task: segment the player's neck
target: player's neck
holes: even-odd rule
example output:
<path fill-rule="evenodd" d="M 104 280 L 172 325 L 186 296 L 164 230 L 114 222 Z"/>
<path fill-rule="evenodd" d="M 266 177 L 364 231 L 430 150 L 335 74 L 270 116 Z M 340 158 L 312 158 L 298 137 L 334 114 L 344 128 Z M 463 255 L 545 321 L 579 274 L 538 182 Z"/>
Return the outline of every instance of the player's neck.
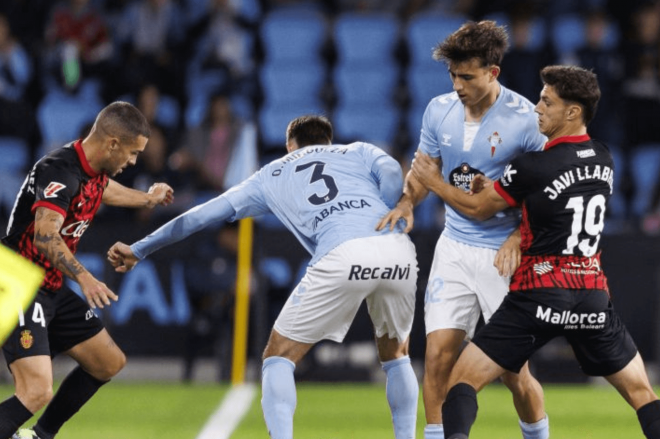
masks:
<path fill-rule="evenodd" d="M 103 152 L 102 151 L 102 144 L 93 137 L 89 136 L 83 139 L 81 146 L 84 154 L 87 160 L 90 167 L 97 173 L 101 173 L 102 171 L 101 161 Z"/>
<path fill-rule="evenodd" d="M 500 86 L 498 82 L 494 82 L 485 96 L 479 101 L 472 105 L 465 105 L 465 122 L 480 122 L 486 113 L 495 103 L 500 93 Z"/>
<path fill-rule="evenodd" d="M 587 134 L 587 129 L 585 125 L 581 124 L 579 125 L 567 125 L 563 127 L 556 132 L 548 136 L 548 143 L 562 137 L 581 136 Z"/>

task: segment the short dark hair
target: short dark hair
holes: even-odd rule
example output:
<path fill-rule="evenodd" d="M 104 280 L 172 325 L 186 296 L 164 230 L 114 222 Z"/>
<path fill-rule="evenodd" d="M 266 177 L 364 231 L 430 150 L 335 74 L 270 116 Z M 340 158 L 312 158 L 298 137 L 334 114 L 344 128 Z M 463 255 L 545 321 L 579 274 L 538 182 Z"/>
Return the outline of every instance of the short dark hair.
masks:
<path fill-rule="evenodd" d="M 548 86 L 552 86 L 554 90 L 561 99 L 579 104 L 583 110 L 583 120 L 586 126 L 592 121 L 595 115 L 601 94 L 597 79 L 597 75 L 592 71 L 576 66 L 565 66 L 555 65 L 543 68 L 540 74 L 542 82 Z"/>
<path fill-rule="evenodd" d="M 110 104 L 100 111 L 95 121 L 95 125 L 99 131 L 105 135 L 113 136 L 119 138 L 122 143 L 132 143 L 138 136 L 150 137 L 150 126 L 145 116 L 134 106 L 127 102 L 117 101 Z"/>
<path fill-rule="evenodd" d="M 317 115 L 304 115 L 293 120 L 289 123 L 286 132 L 286 139 L 287 143 L 291 140 L 295 140 L 299 148 L 312 145 L 323 145 L 332 143 L 333 133 L 333 128 L 331 123 L 325 116 Z"/>
<path fill-rule="evenodd" d="M 433 49 L 433 58 L 437 61 L 444 60 L 448 62 L 464 62 L 475 58 L 480 60 L 482 67 L 493 65 L 501 65 L 505 53 L 509 46 L 508 37 L 505 26 L 498 26 L 495 21 L 486 20 L 478 22 L 469 21 L 464 24 Z"/>

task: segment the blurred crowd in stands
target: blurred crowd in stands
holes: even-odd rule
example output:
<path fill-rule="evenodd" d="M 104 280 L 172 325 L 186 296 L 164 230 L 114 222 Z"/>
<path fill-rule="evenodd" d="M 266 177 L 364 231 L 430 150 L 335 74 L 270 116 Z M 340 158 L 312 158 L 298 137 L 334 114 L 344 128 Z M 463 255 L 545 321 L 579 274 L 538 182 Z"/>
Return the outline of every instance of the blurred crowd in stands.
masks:
<path fill-rule="evenodd" d="M 575 64 L 596 70 L 604 96 L 589 134 L 606 142 L 614 153 L 617 167 L 614 196 L 608 210 L 611 232 L 641 231 L 660 235 L 660 1 L 630 0 L 316 0 L 1 0 L 0 9 L 0 217 L 7 218 L 26 171 L 43 154 L 85 134 L 98 111 L 110 101 L 125 100 L 136 104 L 154 125 L 149 145 L 136 167 L 119 176 L 122 183 L 144 189 L 156 181 L 166 181 L 176 189 L 177 202 L 165 211 L 138 212 L 136 221 L 154 221 L 153 214 L 171 216 L 228 187 L 228 173 L 239 150 L 255 147 L 260 164 L 284 154 L 284 131 L 288 120 L 305 112 L 322 112 L 334 121 L 336 142 L 370 141 L 392 153 L 406 170 L 418 140 L 422 112 L 432 97 L 452 90 L 445 66 L 430 59 L 432 47 L 466 20 L 493 19 L 509 28 L 511 47 L 502 66 L 501 82 L 536 103 L 541 86 L 538 73 L 544 64 Z M 416 226 L 438 228 L 438 202 L 429 201 Z"/>

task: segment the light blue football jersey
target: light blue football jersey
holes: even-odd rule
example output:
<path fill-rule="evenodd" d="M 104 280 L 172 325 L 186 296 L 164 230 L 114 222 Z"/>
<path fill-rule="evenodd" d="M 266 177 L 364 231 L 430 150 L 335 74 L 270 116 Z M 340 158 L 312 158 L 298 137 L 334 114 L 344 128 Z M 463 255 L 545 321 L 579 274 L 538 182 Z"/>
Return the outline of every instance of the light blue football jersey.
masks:
<path fill-rule="evenodd" d="M 300 149 L 268 164 L 242 183 L 227 191 L 222 197 L 229 201 L 236 213 L 230 220 L 256 216 L 272 211 L 312 255 L 311 264 L 345 241 L 389 233 L 389 227 L 382 231 L 375 231 L 376 224 L 397 202 L 402 192 L 403 177 L 399 164 L 382 150 L 370 144 L 358 142 L 349 145 L 311 146 Z M 402 227 L 399 223 L 394 231 L 402 234 Z"/>
<path fill-rule="evenodd" d="M 455 92 L 437 96 L 429 104 L 424 113 L 420 138 L 419 150 L 433 157 L 442 157 L 442 172 L 446 181 L 467 191 L 474 176 L 480 172 L 495 181 L 501 176 L 506 164 L 519 154 L 530 151 L 540 151 L 548 139 L 539 132 L 537 115 L 534 111 L 534 105 L 524 97 L 500 85 L 500 92 L 496 101 L 483 117 L 471 147 L 467 151 L 464 147 L 464 132 L 465 114 L 464 107 Z M 464 216 L 446 204 L 446 217 L 444 234 L 454 240 L 474 246 L 498 249 L 506 238 L 510 235 L 520 222 L 520 209 L 508 209 L 485 221 L 477 221 Z"/>

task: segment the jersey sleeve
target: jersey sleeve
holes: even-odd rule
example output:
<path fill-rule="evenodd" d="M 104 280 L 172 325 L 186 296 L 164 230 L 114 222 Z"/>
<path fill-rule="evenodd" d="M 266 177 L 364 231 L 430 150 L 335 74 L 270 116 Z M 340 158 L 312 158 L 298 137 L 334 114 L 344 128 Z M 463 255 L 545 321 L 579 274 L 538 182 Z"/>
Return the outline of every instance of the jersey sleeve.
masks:
<path fill-rule="evenodd" d="M 262 215 L 271 212 L 265 197 L 262 178 L 264 173 L 264 168 L 254 174 L 246 180 L 228 190 L 224 195 L 236 213 L 228 220 L 233 221 L 244 218 Z"/>
<path fill-rule="evenodd" d="M 35 183 L 35 202 L 32 208 L 33 212 L 38 207 L 46 207 L 56 211 L 66 217 L 69 206 L 71 201 L 79 191 L 80 181 L 65 162 L 60 160 L 45 161 L 37 166 L 34 173 Z"/>
<path fill-rule="evenodd" d="M 403 189 L 403 176 L 400 164 L 392 157 L 380 149 L 372 145 L 367 144 L 363 144 L 367 163 L 367 167 L 371 170 L 371 174 L 378 185 L 382 199 L 389 208 L 393 208 L 401 197 Z"/>
<path fill-rule="evenodd" d="M 439 145 L 435 132 L 432 128 L 433 124 L 436 123 L 437 118 L 435 106 L 431 100 L 425 111 L 422 120 L 422 124 L 418 149 L 431 157 L 436 158 L 441 156 Z"/>
<path fill-rule="evenodd" d="M 529 152 L 542 151 L 547 141 L 547 137 L 539 131 L 538 120 L 536 117 L 531 117 L 527 119 L 522 141 L 523 152 Z"/>
<path fill-rule="evenodd" d="M 494 183 L 494 188 L 507 202 L 511 206 L 520 206 L 524 200 L 525 196 L 531 192 L 535 186 L 537 181 L 533 171 L 533 167 L 529 166 L 529 157 L 523 155 L 518 157 L 508 164 L 506 166 L 501 177 Z"/>

